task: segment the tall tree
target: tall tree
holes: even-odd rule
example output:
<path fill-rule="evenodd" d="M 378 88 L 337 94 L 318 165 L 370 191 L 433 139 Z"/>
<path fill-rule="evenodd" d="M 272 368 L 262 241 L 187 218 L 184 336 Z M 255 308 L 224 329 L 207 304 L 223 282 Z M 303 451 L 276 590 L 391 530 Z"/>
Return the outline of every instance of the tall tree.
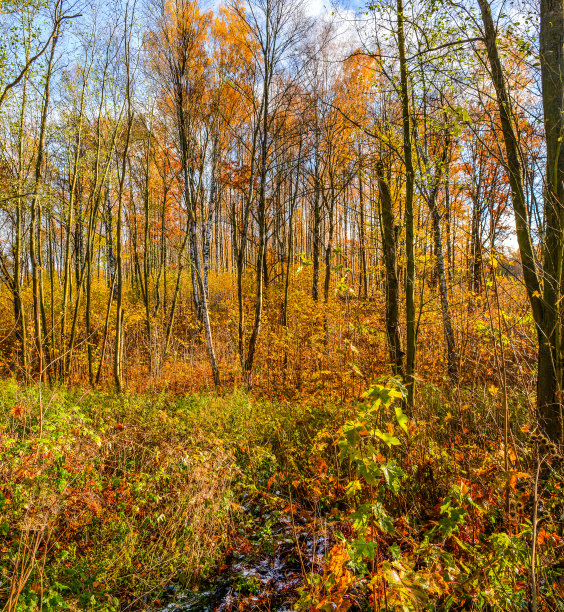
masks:
<path fill-rule="evenodd" d="M 197 4 L 189 0 L 176 0 L 171 3 L 160 3 L 157 29 L 153 34 L 151 41 L 155 59 L 154 67 L 162 74 L 164 88 L 170 100 L 176 123 L 184 184 L 184 196 L 189 222 L 189 238 L 193 292 L 198 317 L 203 325 L 209 360 L 215 385 L 220 386 L 220 378 L 213 340 L 198 237 L 198 215 L 200 200 L 202 196 L 202 171 L 205 158 L 197 139 L 197 121 L 207 60 L 205 46 L 205 39 L 209 25 L 210 15 L 199 11 Z M 202 148 L 207 151 L 207 143 Z"/>
<path fill-rule="evenodd" d="M 545 210 L 543 265 L 541 269 L 537 268 L 531 237 L 531 231 L 526 201 L 519 144 L 513 117 L 512 105 L 498 49 L 496 30 L 488 0 L 479 0 L 491 77 L 495 88 L 506 154 L 505 165 L 511 188 L 515 222 L 526 287 L 538 331 L 538 367 L 537 402 L 541 424 L 546 433 L 554 440 L 562 439 L 562 410 L 559 395 L 562 370 L 560 355 L 561 348 L 560 315 L 561 301 L 563 230 L 564 156 L 560 155 L 564 121 L 562 116 L 564 91 L 563 6 L 559 1 L 541 3 L 541 63 L 547 156 L 547 167 L 544 202 Z"/>

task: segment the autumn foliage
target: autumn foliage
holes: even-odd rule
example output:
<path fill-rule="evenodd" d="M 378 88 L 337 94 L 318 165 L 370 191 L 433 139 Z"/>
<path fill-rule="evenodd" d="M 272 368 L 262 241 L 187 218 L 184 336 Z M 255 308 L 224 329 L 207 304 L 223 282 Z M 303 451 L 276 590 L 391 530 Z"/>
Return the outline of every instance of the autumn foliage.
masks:
<path fill-rule="evenodd" d="M 212 8 L 192 0 L 85 5 L 78 14 L 66 0 L 0 2 L 0 603 L 6 611 L 61 610 L 491 610 L 561 610 L 564 602 L 562 449 L 564 178 L 561 43 L 564 19 L 557 3 L 543 2 L 539 12 L 516 8 L 508 16 L 494 3 L 385 2 L 354 9 L 322 10 L 296 0 L 233 0 Z"/>

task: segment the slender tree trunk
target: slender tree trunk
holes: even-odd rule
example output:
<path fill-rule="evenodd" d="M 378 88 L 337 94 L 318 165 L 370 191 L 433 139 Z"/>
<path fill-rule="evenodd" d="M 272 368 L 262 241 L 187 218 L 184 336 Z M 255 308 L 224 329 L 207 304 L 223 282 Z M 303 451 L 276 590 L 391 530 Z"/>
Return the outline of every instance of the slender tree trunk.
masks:
<path fill-rule="evenodd" d="M 178 269 L 175 287 L 172 300 L 165 334 L 165 338 L 158 366 L 158 372 L 162 369 L 169 346 L 173 328 L 178 298 L 180 291 L 181 278 L 183 269 L 182 260 L 187 243 L 188 233 L 188 228 L 186 228 L 185 234 L 178 257 Z"/>
<path fill-rule="evenodd" d="M 406 384 L 408 392 L 407 405 L 413 409 L 414 402 L 416 343 L 415 283 L 414 189 L 414 174 L 411 139 L 411 125 L 409 101 L 408 71 L 405 50 L 404 21 L 405 23 L 403 0 L 397 0 L 398 46 L 400 65 L 400 71 L 401 85 L 400 89 L 402 112 L 403 142 L 403 151 L 406 175 L 405 192 L 405 223 L 406 257 L 405 295 L 406 303 Z"/>
<path fill-rule="evenodd" d="M 216 208 L 217 182 L 217 177 L 216 177 L 218 161 L 218 143 L 215 138 L 212 147 L 212 158 L 211 162 L 212 168 L 207 213 L 204 230 L 204 236 L 202 248 L 202 254 L 204 274 L 204 288 L 209 301 L 209 274 L 211 250 L 211 246 L 213 234 L 214 211 Z"/>
<path fill-rule="evenodd" d="M 403 375 L 403 353 L 401 349 L 401 340 L 399 330 L 399 306 L 400 294 L 397 270 L 397 231 L 394 219 L 391 192 L 384 171 L 383 163 L 379 161 L 376 167 L 380 196 L 382 245 L 386 272 L 386 326 L 388 346 L 392 371 L 395 377 Z"/>
<path fill-rule="evenodd" d="M 39 267 L 38 283 L 39 285 L 39 303 L 41 314 L 41 318 L 43 334 L 43 347 L 45 358 L 45 364 L 44 371 L 50 383 L 52 382 L 52 367 L 51 338 L 53 331 L 53 327 L 50 331 L 47 321 L 47 315 L 45 305 L 45 294 L 43 281 L 45 268 L 43 257 L 42 230 L 42 221 L 43 211 L 40 200 L 38 206 L 38 223 L 37 246 L 37 259 Z M 47 219 L 47 228 L 49 227 Z"/>
<path fill-rule="evenodd" d="M 38 258 L 38 250 L 37 239 L 39 232 L 41 217 L 39 205 L 45 142 L 45 136 L 47 125 L 47 116 L 50 98 L 50 84 L 52 75 L 55 51 L 58 38 L 58 31 L 52 40 L 45 81 L 43 103 L 37 154 L 35 166 L 35 178 L 31 206 L 30 233 L 30 254 L 32 273 L 33 303 L 34 335 L 35 346 L 39 362 L 40 375 L 45 365 L 44 360 L 43 333 L 41 322 L 42 299 L 41 292 L 41 284 L 39 276 L 41 273 Z"/>
<path fill-rule="evenodd" d="M 294 233 L 293 220 L 298 198 L 299 185 L 301 165 L 302 141 L 301 138 L 298 153 L 298 158 L 295 181 L 289 204 L 290 206 L 288 222 L 287 255 L 286 269 L 284 277 L 284 297 L 282 309 L 282 323 L 286 335 L 285 342 L 283 365 L 284 375 L 285 376 L 288 364 L 288 345 L 287 341 L 288 323 L 288 301 L 291 265 L 293 254 L 293 249 Z"/>
<path fill-rule="evenodd" d="M 252 389 L 252 377 L 254 360 L 261 324 L 263 305 L 264 285 L 264 271 L 266 244 L 266 192 L 268 145 L 269 105 L 269 79 L 265 78 L 263 89 L 262 114 L 262 128 L 260 152 L 259 191 L 257 216 L 259 233 L 258 240 L 256 272 L 255 313 L 253 327 L 249 341 L 243 372 L 247 389 Z M 265 73 L 269 72 L 268 60 L 265 58 Z"/>
<path fill-rule="evenodd" d="M 242 219 L 238 218 L 235 199 L 232 202 L 232 223 L 233 231 L 232 235 L 233 251 L 235 261 L 237 280 L 238 322 L 238 353 L 242 372 L 244 377 L 245 369 L 245 349 L 244 345 L 245 335 L 245 328 L 243 284 L 243 275 L 245 262 L 247 243 L 247 237 L 249 229 L 249 223 L 254 190 L 256 167 L 256 154 L 260 123 L 259 122 L 253 131 L 253 136 L 250 161 L 249 186 L 247 194 L 243 199 L 243 204 Z"/>
<path fill-rule="evenodd" d="M 150 233 L 150 160 L 151 138 L 151 132 L 148 128 L 147 148 L 145 162 L 144 219 L 144 240 L 143 263 L 143 275 L 142 279 L 143 291 L 143 296 L 145 311 L 145 317 L 149 358 L 149 373 L 152 378 L 153 374 L 153 368 L 154 364 L 153 351 L 153 335 L 150 304 L 150 254 L 151 248 L 149 231 Z"/>
<path fill-rule="evenodd" d="M 124 43 L 126 76 L 127 74 L 126 92 L 127 120 L 125 138 L 121 161 L 121 172 L 119 178 L 116 230 L 116 271 L 117 279 L 115 344 L 113 369 L 116 388 L 120 394 L 124 389 L 123 374 L 123 343 L 124 319 L 123 296 L 123 282 L 124 278 L 123 268 L 122 239 L 123 229 L 123 198 L 129 148 L 134 117 L 131 96 L 131 89 L 130 40 L 128 32 L 128 13 L 126 12 L 124 23 Z"/>
<path fill-rule="evenodd" d="M 365 233 L 365 221 L 364 198 L 364 194 L 363 185 L 364 181 L 362 161 L 362 151 L 359 149 L 359 158 L 360 158 L 358 179 L 359 181 L 359 237 L 361 272 L 361 279 L 360 286 L 362 290 L 363 298 L 368 299 L 368 272 L 366 246 Z"/>
<path fill-rule="evenodd" d="M 67 231 L 65 253 L 63 289 L 63 294 L 61 308 L 61 326 L 60 331 L 61 353 L 61 360 L 59 366 L 59 378 L 64 381 L 65 373 L 65 361 L 64 352 L 66 345 L 67 304 L 69 299 L 71 282 L 72 240 L 75 209 L 75 197 L 77 192 L 78 170 L 78 163 L 80 154 L 81 140 L 82 114 L 81 111 L 79 130 L 77 137 L 72 176 L 70 183 L 69 196 L 69 208 L 67 224 Z"/>
<path fill-rule="evenodd" d="M 320 262 L 321 240 L 321 191 L 319 183 L 320 181 L 316 170 L 314 177 L 313 216 L 313 232 L 312 257 L 313 261 L 312 280 L 312 297 L 314 301 L 319 301 L 319 278 Z"/>
<path fill-rule="evenodd" d="M 452 382 L 458 381 L 458 358 L 452 322 L 452 316 L 449 302 L 441 227 L 441 217 L 438 209 L 437 198 L 448 154 L 448 135 L 446 139 L 443 158 L 438 161 L 435 171 L 435 182 L 427 200 L 432 219 L 436 266 L 445 340 L 447 347 L 447 364 L 448 374 Z"/>
<path fill-rule="evenodd" d="M 107 276 L 106 280 L 108 289 L 115 287 L 115 282 L 116 266 L 113 235 L 113 214 L 112 205 L 110 199 L 110 194 L 109 185 L 107 185 L 105 192 L 105 209 L 104 214 L 106 234 L 106 245 L 107 267 Z M 112 299 L 112 292 L 110 292 L 110 299 Z"/>
<path fill-rule="evenodd" d="M 182 84 L 178 84 L 176 92 L 176 102 L 178 130 L 182 160 L 184 184 L 184 194 L 189 220 L 189 238 L 194 295 L 204 329 L 207 350 L 215 386 L 219 387 L 221 383 L 214 347 L 206 293 L 204 287 L 201 263 L 197 240 L 196 202 L 194 200 L 194 190 L 190 182 L 189 169 L 190 162 L 189 155 L 189 145 L 186 121 L 184 112 Z"/>
<path fill-rule="evenodd" d="M 117 391 L 122 392 L 124 387 L 123 380 L 123 324 L 124 320 L 123 297 L 123 247 L 122 243 L 123 221 L 123 200 L 124 186 L 127 164 L 127 160 L 133 120 L 133 114 L 130 102 L 128 102 L 128 116 L 124 148 L 123 152 L 119 182 L 117 207 L 116 236 L 117 234 L 116 249 L 116 269 L 117 279 L 116 302 L 116 325 L 114 359 L 114 378 Z"/>
<path fill-rule="evenodd" d="M 481 209 L 480 204 L 477 198 L 473 198 L 471 233 L 471 238 L 470 255 L 471 259 L 470 264 L 470 280 L 469 287 L 472 292 L 476 293 L 480 293 L 481 289 L 482 269 L 483 262 L 482 255 L 481 215 Z"/>
<path fill-rule="evenodd" d="M 450 199 L 450 159 L 449 157 L 445 171 L 445 211 L 446 233 L 447 265 L 448 274 L 447 277 L 451 287 L 453 286 L 454 280 L 454 261 L 455 257 L 454 252 L 454 246 L 452 232 L 452 215 Z"/>
<path fill-rule="evenodd" d="M 327 242 L 325 250 L 325 267 L 324 290 L 324 302 L 327 303 L 329 299 L 331 268 L 332 248 L 334 232 L 334 219 L 336 202 L 334 184 L 331 187 L 331 201 L 328 212 L 329 227 L 328 232 Z"/>
<path fill-rule="evenodd" d="M 13 304 L 16 335 L 20 352 L 20 364 L 25 377 L 28 368 L 27 355 L 27 345 L 25 315 L 25 306 L 23 302 L 21 293 L 22 239 L 22 223 L 24 200 L 19 196 L 16 201 L 16 223 L 14 257 L 13 284 Z M 20 122 L 18 128 L 18 175 L 17 186 L 18 194 L 22 193 L 24 182 L 24 127 L 28 79 L 26 75 L 23 82 L 22 100 L 20 112 Z"/>
<path fill-rule="evenodd" d="M 92 299 L 92 268 L 95 232 L 96 221 L 94 220 L 92 224 L 92 238 L 88 241 L 88 245 L 86 251 L 86 281 L 85 286 L 86 290 L 85 313 L 86 340 L 88 363 L 89 384 L 93 387 L 94 383 L 93 345 L 94 341 L 91 317 L 92 309 L 91 305 Z"/>

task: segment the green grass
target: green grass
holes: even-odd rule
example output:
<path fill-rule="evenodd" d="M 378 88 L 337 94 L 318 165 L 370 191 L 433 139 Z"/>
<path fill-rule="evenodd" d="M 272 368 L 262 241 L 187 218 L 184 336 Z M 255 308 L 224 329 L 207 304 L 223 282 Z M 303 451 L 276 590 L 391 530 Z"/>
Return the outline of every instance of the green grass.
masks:
<path fill-rule="evenodd" d="M 10 602 L 13 610 L 33 610 L 41 600 L 43 610 L 55 610 L 69 606 L 80 609 L 112 610 L 128 604 L 138 608 L 153 601 L 170 582 L 190 584 L 210 572 L 232 536 L 239 509 L 236 498 L 242 487 L 261 487 L 284 464 L 293 464 L 300 448 L 308 443 L 307 425 L 320 418 L 307 409 L 251 400 L 242 392 L 223 396 L 202 395 L 179 398 L 166 395 L 118 395 L 96 391 L 23 387 L 13 382 L 0 386 L 0 603 Z"/>
<path fill-rule="evenodd" d="M 402 606 L 414 601 L 422 608 L 522 610 L 529 595 L 527 572 L 530 568 L 532 488 L 537 461 L 543 452 L 530 434 L 531 413 L 527 399 L 513 392 L 509 399 L 511 457 L 508 474 L 504 469 L 503 418 L 497 389 L 462 389 L 452 393 L 421 385 L 418 403 L 408 423 L 388 400 L 374 411 L 369 400 L 340 407 L 310 400 L 289 403 L 252 399 L 242 392 L 177 397 L 167 393 L 135 395 L 69 389 L 51 389 L 0 382 L 0 606 L 18 611 L 155 609 L 169 585 L 192 588 L 213 579 L 231 551 L 249 542 L 264 555 L 278 546 L 263 517 L 301 514 L 305 525 L 333 524 L 335 546 L 318 570 L 305 577 L 300 599 L 302 607 L 345 606 L 357 597 L 371 603 L 383 596 Z M 543 508 L 537 566 L 540 599 L 548 606 L 559 600 L 561 573 L 557 560 L 564 541 L 557 533 L 562 504 L 562 460 L 552 455 L 541 459 L 548 474 L 538 489 Z M 232 584 L 251 597 L 256 585 Z M 504 509 L 508 481 L 511 505 L 509 517 Z"/>

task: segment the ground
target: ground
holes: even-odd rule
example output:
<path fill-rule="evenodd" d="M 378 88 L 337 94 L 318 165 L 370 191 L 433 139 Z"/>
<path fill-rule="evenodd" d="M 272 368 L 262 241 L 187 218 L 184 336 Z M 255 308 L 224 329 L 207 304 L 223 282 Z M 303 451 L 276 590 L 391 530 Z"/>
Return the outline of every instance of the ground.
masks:
<path fill-rule="evenodd" d="M 116 610 L 121 609 L 216 610 L 376 610 L 473 609 L 526 610 L 534 590 L 541 610 L 563 610 L 562 469 L 558 452 L 528 428 L 526 407 L 518 394 L 510 397 L 514 426 L 507 450 L 497 435 L 497 392 L 494 388 L 480 398 L 470 391 L 455 398 L 432 388 L 420 390 L 419 408 L 409 416 L 402 411 L 402 386 L 392 380 L 371 386 L 361 401 L 339 404 L 296 400 L 271 402 L 249 397 L 243 391 L 178 397 L 168 393 L 117 394 L 6 383 L 2 384 L 0 534 L 2 551 L 0 597 L 9 610 Z M 536 531 L 535 585 L 531 582 L 532 531 Z"/>

